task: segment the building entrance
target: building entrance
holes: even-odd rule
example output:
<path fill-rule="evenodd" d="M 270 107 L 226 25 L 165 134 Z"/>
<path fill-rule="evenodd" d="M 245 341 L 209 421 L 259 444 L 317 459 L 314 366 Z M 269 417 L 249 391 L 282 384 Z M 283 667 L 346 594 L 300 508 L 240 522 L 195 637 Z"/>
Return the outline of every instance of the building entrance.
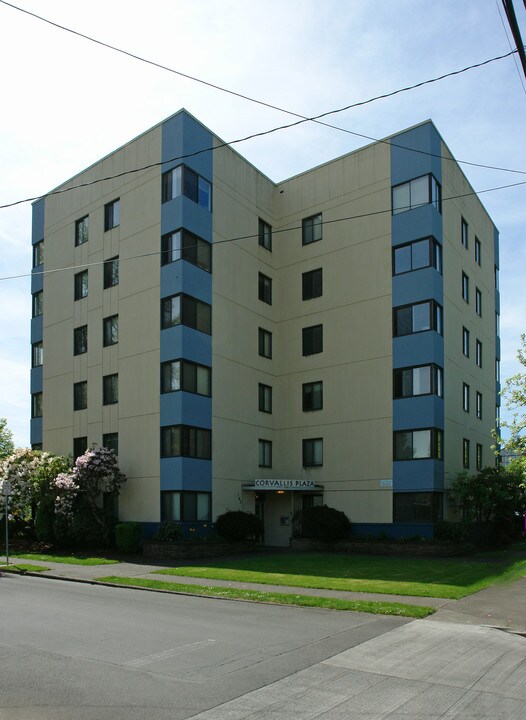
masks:
<path fill-rule="evenodd" d="M 248 512 L 253 512 L 262 521 L 264 532 L 261 540 L 266 546 L 275 547 L 288 547 L 294 531 L 294 520 L 296 513 L 304 508 L 313 504 L 321 504 L 323 488 L 312 483 L 299 489 L 292 483 L 307 482 L 305 481 L 290 481 L 272 480 L 263 485 L 263 481 L 255 481 L 254 485 L 248 485 L 243 487 L 243 509 Z M 280 485 L 287 488 L 282 490 Z"/>

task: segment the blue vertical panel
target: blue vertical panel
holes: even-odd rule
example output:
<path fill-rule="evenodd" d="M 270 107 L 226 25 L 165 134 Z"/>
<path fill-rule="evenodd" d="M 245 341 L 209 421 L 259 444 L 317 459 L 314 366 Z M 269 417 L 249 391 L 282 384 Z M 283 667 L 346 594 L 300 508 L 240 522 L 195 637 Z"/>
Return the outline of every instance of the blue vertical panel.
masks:
<path fill-rule="evenodd" d="M 32 246 L 44 239 L 45 217 L 45 200 L 42 199 L 35 202 L 32 206 Z M 42 392 L 43 380 L 43 376 L 42 367 L 31 369 L 30 384 L 30 393 Z M 39 316 L 31 319 L 31 344 L 43 340 L 43 317 Z M 31 444 L 42 443 L 42 418 L 32 418 L 30 425 L 30 440 Z M 31 292 L 34 293 L 43 290 L 43 264 L 37 267 L 32 269 L 31 284 Z M 44 300 L 44 312 L 45 310 L 45 298 Z"/>
<path fill-rule="evenodd" d="M 179 165 L 185 165 L 212 184 L 213 177 L 212 134 L 183 110 L 164 122 L 162 129 L 162 149 L 163 173 Z M 160 425 L 186 425 L 210 429 L 212 425 L 212 402 L 210 398 L 180 391 L 161 395 L 160 410 Z M 163 458 L 160 462 L 160 480 L 161 490 L 188 490 L 212 492 L 212 461 L 187 458 Z M 210 273 L 182 260 L 161 267 L 160 299 L 180 293 L 184 293 L 211 305 L 212 298 L 212 278 Z M 161 332 L 160 350 L 161 362 L 178 359 L 184 359 L 210 366 L 212 362 L 212 336 L 187 327 L 177 326 Z M 161 204 L 161 235 L 183 228 L 212 243 L 212 213 L 186 197 L 182 196 Z"/>
<path fill-rule="evenodd" d="M 394 186 L 431 173 L 438 182 L 442 184 L 440 137 L 432 123 L 428 122 L 391 138 L 391 185 Z M 392 298 L 393 308 L 433 299 L 443 307 L 443 276 L 433 268 L 425 268 L 392 277 Z M 444 339 L 432 330 L 401 337 L 393 338 L 393 368 L 408 367 L 431 363 L 444 367 Z M 427 204 L 392 216 L 392 247 L 430 236 L 442 244 L 442 216 L 433 205 Z M 433 427 L 444 429 L 444 403 L 442 398 L 428 396 L 393 400 L 393 430 L 400 430 Z M 434 460 L 393 461 L 393 492 L 443 491 L 444 476 L 443 462 Z"/>

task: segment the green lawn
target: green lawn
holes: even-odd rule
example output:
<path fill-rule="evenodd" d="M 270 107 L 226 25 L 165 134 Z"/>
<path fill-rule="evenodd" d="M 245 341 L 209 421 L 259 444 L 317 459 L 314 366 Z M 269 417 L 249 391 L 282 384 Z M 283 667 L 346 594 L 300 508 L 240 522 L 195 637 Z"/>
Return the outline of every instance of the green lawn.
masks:
<path fill-rule="evenodd" d="M 457 599 L 499 582 L 513 580 L 526 574 L 526 559 L 518 559 L 507 554 L 487 561 L 477 560 L 476 556 L 468 559 L 416 558 L 373 556 L 355 556 L 343 554 L 300 553 L 268 555 L 231 560 L 216 560 L 203 566 L 188 566 L 158 570 L 154 574 L 162 574 L 234 581 L 351 591 L 369 592 Z"/>
<path fill-rule="evenodd" d="M 95 579 L 102 582 L 160 590 L 166 590 L 204 596 L 247 600 L 257 602 L 261 602 L 345 611 L 355 611 L 379 614 L 419 618 L 426 617 L 435 612 L 434 608 L 424 606 L 408 605 L 402 603 L 370 601 L 350 601 L 332 598 L 322 598 L 318 597 L 232 588 L 184 584 L 155 580 L 127 577 L 106 576 Z"/>
<path fill-rule="evenodd" d="M 114 560 L 103 558 L 95 557 L 58 555 L 31 553 L 13 555 L 10 557 L 18 559 L 37 560 L 47 562 L 53 562 L 67 564 L 91 566 L 111 564 L 115 564 L 119 562 L 118 560 Z"/>

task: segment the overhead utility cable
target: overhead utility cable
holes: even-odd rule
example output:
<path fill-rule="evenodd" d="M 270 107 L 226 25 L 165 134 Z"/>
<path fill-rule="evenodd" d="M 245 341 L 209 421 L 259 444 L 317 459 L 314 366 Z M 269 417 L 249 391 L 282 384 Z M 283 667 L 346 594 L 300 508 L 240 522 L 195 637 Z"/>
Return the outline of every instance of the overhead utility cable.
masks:
<path fill-rule="evenodd" d="M 106 261 L 102 260 L 93 262 L 53 269 L 0 277 L 0 282 L 34 276 L 44 276 L 60 272 L 84 269 L 90 267 L 103 265 Z M 442 203 L 452 200 L 468 197 L 524 185 L 526 185 L 526 180 L 521 182 L 480 190 L 442 198 Z M 386 209 L 329 220 L 323 220 L 323 225 L 335 224 L 337 223 L 367 218 L 392 212 L 392 207 Z M 258 238 L 259 233 L 232 237 L 214 241 L 211 243 L 212 247 L 222 244 Z M 161 250 L 153 252 L 119 258 L 119 262 L 136 259 L 160 255 L 164 252 Z M 272 229 L 273 236 L 280 234 L 302 229 L 301 225 L 278 229 Z"/>

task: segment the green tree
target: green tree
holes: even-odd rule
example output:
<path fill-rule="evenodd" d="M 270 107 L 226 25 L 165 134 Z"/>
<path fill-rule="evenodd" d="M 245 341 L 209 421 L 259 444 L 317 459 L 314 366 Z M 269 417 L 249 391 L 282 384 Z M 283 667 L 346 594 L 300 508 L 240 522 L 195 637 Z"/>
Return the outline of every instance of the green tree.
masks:
<path fill-rule="evenodd" d="M 8 427 L 6 418 L 0 418 L 0 460 L 9 456 L 14 452 L 14 443 L 12 437 L 12 432 Z"/>
<path fill-rule="evenodd" d="M 525 372 L 519 372 L 506 380 L 501 393 L 504 399 L 504 404 L 511 416 L 510 420 L 501 420 L 499 431 L 496 435 L 496 439 L 501 449 L 513 455 L 521 455 L 526 453 L 526 341 L 526 334 L 521 334 L 521 345 L 518 350 L 517 357 L 521 365 L 525 368 Z M 503 439 L 501 430 L 506 430 L 509 435 L 508 439 Z"/>
<path fill-rule="evenodd" d="M 459 474 L 449 487 L 447 492 L 450 503 L 461 512 L 463 521 L 470 523 L 486 523 L 488 527 L 488 539 L 501 543 L 512 541 L 520 533 L 522 516 L 526 510 L 526 482 L 525 463 L 519 461 L 508 466 L 486 467 L 475 475 L 469 476 L 465 473 Z"/>

